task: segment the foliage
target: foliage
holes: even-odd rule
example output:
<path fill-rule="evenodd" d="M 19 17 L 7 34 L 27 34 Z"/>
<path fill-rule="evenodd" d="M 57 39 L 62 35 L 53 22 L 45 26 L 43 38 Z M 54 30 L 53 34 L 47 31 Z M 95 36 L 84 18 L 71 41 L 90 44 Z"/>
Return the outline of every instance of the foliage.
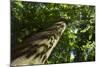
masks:
<path fill-rule="evenodd" d="M 76 5 L 68 4 L 50 3 L 31 2 L 17 1 L 12 1 L 11 4 L 11 41 L 12 39 L 11 46 L 13 47 L 18 44 L 22 43 L 25 38 L 32 34 L 43 31 L 47 28 L 51 26 L 55 23 L 59 21 L 64 20 L 66 21 L 67 27 L 59 42 L 56 47 L 53 51 L 49 58 L 47 62 L 48 64 L 57 63 L 63 63 L 68 62 L 66 63 L 73 62 L 82 62 L 91 61 L 95 61 L 95 6 L 83 5 Z"/>

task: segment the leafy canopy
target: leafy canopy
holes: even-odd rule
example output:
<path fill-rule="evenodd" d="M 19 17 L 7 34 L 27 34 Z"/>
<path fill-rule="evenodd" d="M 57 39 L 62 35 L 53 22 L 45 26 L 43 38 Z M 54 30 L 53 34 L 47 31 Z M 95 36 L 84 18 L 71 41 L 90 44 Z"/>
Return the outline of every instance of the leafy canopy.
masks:
<path fill-rule="evenodd" d="M 95 6 L 81 5 L 66 4 L 50 3 L 32 2 L 16 1 L 12 1 L 11 4 L 11 40 L 12 38 L 11 46 L 14 47 L 17 43 L 17 45 L 23 42 L 25 38 L 32 34 L 33 33 L 35 33 L 43 31 L 47 28 L 51 26 L 55 23 L 62 20 L 66 21 L 67 27 L 60 40 L 55 49 L 54 49 L 47 62 L 48 64 L 57 63 L 63 63 L 68 62 L 66 63 L 73 62 L 77 62 L 94 61 L 95 59 Z"/>

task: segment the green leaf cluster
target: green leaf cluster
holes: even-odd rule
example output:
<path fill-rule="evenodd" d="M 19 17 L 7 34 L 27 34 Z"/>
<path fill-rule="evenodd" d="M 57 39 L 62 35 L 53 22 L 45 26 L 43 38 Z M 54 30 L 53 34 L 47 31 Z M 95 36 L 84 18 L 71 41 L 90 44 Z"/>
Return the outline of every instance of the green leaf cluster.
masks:
<path fill-rule="evenodd" d="M 95 61 L 95 6 L 83 5 L 66 4 L 52 3 L 33 2 L 16 1 L 11 1 L 11 41 L 12 39 L 11 46 L 13 47 L 23 42 L 25 38 L 31 36 L 29 35 L 34 34 L 43 31 L 54 24 L 55 23 L 59 21 L 64 20 L 66 22 L 67 26 L 67 27 L 55 49 L 54 49 L 47 62 L 47 64 L 62 63 L 78 62 Z"/>

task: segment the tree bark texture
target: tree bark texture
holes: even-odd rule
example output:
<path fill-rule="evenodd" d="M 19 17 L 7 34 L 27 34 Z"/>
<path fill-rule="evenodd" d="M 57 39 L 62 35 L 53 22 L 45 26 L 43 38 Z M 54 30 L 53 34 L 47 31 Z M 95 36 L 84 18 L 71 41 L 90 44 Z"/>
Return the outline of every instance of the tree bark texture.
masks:
<path fill-rule="evenodd" d="M 18 66 L 25 65 L 40 64 L 44 64 L 47 60 L 55 46 L 56 46 L 58 42 L 66 27 L 66 24 L 62 21 L 55 23 L 54 25 L 43 32 L 41 32 L 31 36 L 32 37 L 29 37 L 21 44 L 12 49 L 11 58 L 11 66 Z"/>

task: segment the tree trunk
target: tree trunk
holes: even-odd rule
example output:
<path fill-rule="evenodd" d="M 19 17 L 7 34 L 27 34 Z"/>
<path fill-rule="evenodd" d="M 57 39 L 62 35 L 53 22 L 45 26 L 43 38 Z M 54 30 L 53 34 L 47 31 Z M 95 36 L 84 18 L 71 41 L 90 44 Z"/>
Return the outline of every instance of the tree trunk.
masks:
<path fill-rule="evenodd" d="M 33 35 L 25 40 L 23 43 L 24 44 L 17 45 L 15 49 L 14 47 L 11 51 L 12 51 L 11 56 L 11 64 L 12 66 L 25 65 L 40 64 L 44 64 L 50 55 L 52 51 L 58 42 L 60 38 L 66 27 L 66 24 L 62 21 L 60 22 L 58 22 L 51 27 L 46 30 L 46 31 L 38 33 L 34 35 Z"/>

